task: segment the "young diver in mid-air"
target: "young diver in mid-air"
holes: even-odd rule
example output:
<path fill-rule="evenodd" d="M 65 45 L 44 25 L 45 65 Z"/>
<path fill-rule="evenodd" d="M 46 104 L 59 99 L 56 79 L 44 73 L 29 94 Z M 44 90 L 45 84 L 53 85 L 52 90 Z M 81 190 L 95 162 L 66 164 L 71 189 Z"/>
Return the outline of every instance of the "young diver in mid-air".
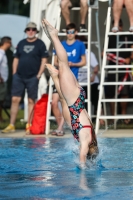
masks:
<path fill-rule="evenodd" d="M 58 33 L 57 29 L 56 29 L 50 25 L 48 21 L 44 19 L 42 22 L 43 27 L 46 34 L 53 44 L 58 58 L 59 66 L 59 70 L 55 69 L 51 64 L 46 64 L 46 66 L 54 82 L 56 88 L 59 94 L 62 107 L 63 116 L 65 120 L 71 128 L 72 133 L 75 138 L 76 138 L 79 143 L 80 141 L 80 153 L 79 157 L 80 163 L 81 168 L 84 168 L 86 165 L 86 159 L 90 159 L 96 157 L 99 151 L 98 150 L 98 146 L 96 137 L 92 123 L 86 110 L 84 105 L 85 101 L 85 93 L 84 89 L 80 86 L 70 69 L 69 65 L 68 64 L 67 54 L 58 37 Z"/>

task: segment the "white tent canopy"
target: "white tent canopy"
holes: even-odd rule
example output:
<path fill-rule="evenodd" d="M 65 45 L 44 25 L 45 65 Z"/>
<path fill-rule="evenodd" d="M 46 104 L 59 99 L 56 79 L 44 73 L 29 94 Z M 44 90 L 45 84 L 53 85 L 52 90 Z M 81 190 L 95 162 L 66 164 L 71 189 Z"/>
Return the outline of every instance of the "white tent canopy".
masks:
<path fill-rule="evenodd" d="M 16 47 L 18 42 L 22 39 L 26 37 L 25 36 L 24 30 L 26 26 L 26 25 L 29 21 L 29 18 L 27 17 L 17 15 L 5 14 L 1 14 L 0 17 L 0 22 L 1 26 L 0 33 L 0 38 L 4 36 L 10 36 L 12 39 L 13 46 Z"/>
<path fill-rule="evenodd" d="M 60 0 L 31 0 L 30 3 L 30 20 L 36 23 L 38 28 L 42 34 L 39 35 L 40 37 L 45 43 L 47 47 L 47 49 L 49 49 L 50 43 L 49 39 L 47 37 L 43 31 L 42 32 L 41 20 L 44 16 L 55 28 L 57 21 L 57 20 L 60 14 Z"/>

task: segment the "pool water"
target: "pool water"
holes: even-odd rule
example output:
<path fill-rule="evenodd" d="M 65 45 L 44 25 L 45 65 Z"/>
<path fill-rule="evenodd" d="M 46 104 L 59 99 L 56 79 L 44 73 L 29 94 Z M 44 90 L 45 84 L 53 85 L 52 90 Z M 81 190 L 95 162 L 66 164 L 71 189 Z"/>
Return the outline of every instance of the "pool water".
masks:
<path fill-rule="evenodd" d="M 98 138 L 100 152 L 97 160 L 93 163 L 88 163 L 88 168 L 85 170 L 81 170 L 78 166 L 78 157 L 76 152 L 78 149 L 72 138 L 45 138 L 41 138 L 26 139 L 0 139 L 0 200 L 83 200 L 128 200 L 133 199 L 133 138 L 122 138 L 116 139 Z"/>

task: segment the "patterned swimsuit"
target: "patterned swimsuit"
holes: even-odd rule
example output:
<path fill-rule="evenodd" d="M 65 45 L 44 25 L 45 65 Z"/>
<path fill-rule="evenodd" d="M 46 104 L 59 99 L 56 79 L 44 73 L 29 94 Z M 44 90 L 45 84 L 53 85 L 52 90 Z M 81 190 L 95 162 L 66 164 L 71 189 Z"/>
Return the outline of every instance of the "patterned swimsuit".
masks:
<path fill-rule="evenodd" d="M 68 106 L 70 113 L 71 119 L 72 133 L 75 138 L 79 141 L 79 131 L 83 128 L 91 128 L 91 129 L 93 128 L 89 125 L 84 125 L 84 126 L 80 123 L 79 116 L 83 109 L 85 109 L 85 107 L 84 102 L 85 104 L 85 99 L 86 95 L 84 90 L 83 88 L 79 88 L 80 90 L 80 94 L 76 101 L 73 105 L 69 106 Z"/>

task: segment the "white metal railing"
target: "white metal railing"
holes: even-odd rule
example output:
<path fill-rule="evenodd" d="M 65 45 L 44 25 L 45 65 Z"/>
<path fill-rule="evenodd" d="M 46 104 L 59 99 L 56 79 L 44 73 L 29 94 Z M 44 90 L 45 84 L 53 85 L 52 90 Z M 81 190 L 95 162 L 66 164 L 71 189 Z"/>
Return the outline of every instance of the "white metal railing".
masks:
<path fill-rule="evenodd" d="M 133 65 L 118 65 L 118 63 L 115 64 L 117 65 L 107 65 L 106 63 L 107 57 L 106 53 L 109 52 L 117 52 L 116 56 L 117 54 L 118 56 L 118 52 L 129 52 L 133 51 L 133 49 L 129 48 L 122 49 L 118 48 L 114 49 L 108 49 L 109 36 L 112 35 L 132 35 L 133 33 L 127 32 L 120 32 L 114 33 L 110 32 L 111 16 L 111 3 L 107 11 L 107 21 L 106 25 L 105 38 L 103 56 L 103 60 L 101 74 L 100 90 L 99 95 L 98 108 L 97 112 L 96 127 L 96 134 L 98 134 L 99 128 L 99 119 L 104 119 L 105 121 L 105 130 L 107 130 L 107 119 L 115 119 L 114 124 L 114 128 L 116 128 L 116 119 L 133 119 L 133 115 L 118 115 L 117 112 L 117 102 L 133 102 L 133 99 L 129 98 L 131 99 L 124 98 L 118 99 L 117 96 L 118 96 L 117 87 L 115 87 L 115 98 L 113 99 L 105 99 L 103 96 L 103 92 L 105 84 L 106 85 L 112 85 L 116 86 L 121 85 L 133 85 L 133 81 L 129 82 L 124 82 L 118 81 L 118 73 L 127 72 L 131 72 L 131 67 L 132 69 L 133 67 Z M 115 114 L 116 115 L 112 116 L 107 115 L 107 113 L 104 113 L 104 115 L 101 115 L 101 103 L 108 103 L 110 102 L 114 102 L 115 104 Z M 115 73 L 117 78 L 116 82 L 107 82 L 105 81 L 106 69 L 117 69 L 115 70 L 108 71 L 108 73 Z M 125 69 L 129 68 L 130 70 L 122 70 L 118 71 L 118 69 Z M 117 48 L 118 46 L 118 40 L 117 42 Z"/>

